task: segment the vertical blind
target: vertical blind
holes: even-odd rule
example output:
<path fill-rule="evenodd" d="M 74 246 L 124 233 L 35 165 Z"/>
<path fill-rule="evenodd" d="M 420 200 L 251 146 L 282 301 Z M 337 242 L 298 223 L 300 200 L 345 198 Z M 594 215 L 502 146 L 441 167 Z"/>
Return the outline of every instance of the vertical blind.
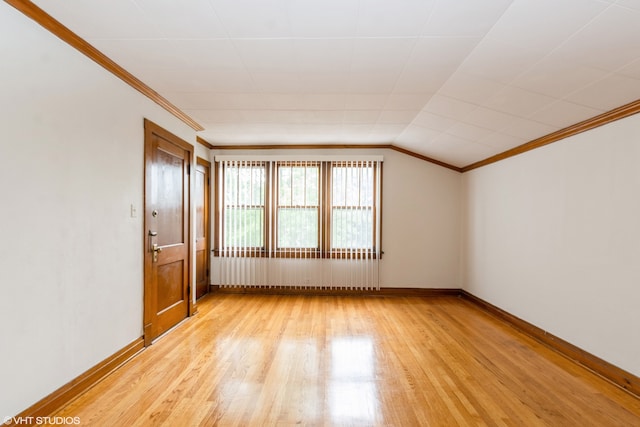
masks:
<path fill-rule="evenodd" d="M 275 287 L 280 286 L 361 289 L 379 289 L 381 177 L 382 158 L 329 160 L 319 159 L 249 159 L 216 157 L 217 177 L 217 264 L 221 286 Z"/>

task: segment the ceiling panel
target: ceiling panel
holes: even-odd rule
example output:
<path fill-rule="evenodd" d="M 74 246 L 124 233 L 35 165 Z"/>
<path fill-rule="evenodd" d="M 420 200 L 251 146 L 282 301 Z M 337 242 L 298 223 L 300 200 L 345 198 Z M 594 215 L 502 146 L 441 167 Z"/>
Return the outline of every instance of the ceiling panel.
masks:
<path fill-rule="evenodd" d="M 225 37 L 226 33 L 225 29 L 219 20 L 211 4 L 208 0 L 189 0 L 189 13 L 184 14 L 184 2 L 179 2 L 171 0 L 135 0 L 135 2 L 144 13 L 149 21 L 156 23 L 162 35 L 167 38 L 190 39 L 216 38 Z"/>
<path fill-rule="evenodd" d="M 521 46 L 492 39 L 484 38 L 468 57 L 459 69 L 462 72 L 503 84 L 509 84 L 520 74 L 527 70 L 543 58 L 547 52 Z"/>
<path fill-rule="evenodd" d="M 279 72 L 295 70 L 296 65 L 298 61 L 295 55 L 294 45 L 291 39 L 241 39 L 233 41 L 245 67 L 251 72 Z"/>
<path fill-rule="evenodd" d="M 397 76 L 403 70 L 416 43 L 417 39 L 405 38 L 360 38 L 355 40 L 351 65 L 352 72 L 357 73 L 369 73 L 374 69 L 377 74 L 384 73 L 389 73 Z"/>
<path fill-rule="evenodd" d="M 621 6 L 627 7 L 632 9 L 640 11 L 640 0 L 617 0 L 617 4 Z"/>
<path fill-rule="evenodd" d="M 292 94 L 303 93 L 306 89 L 301 84 L 298 73 L 288 72 L 255 72 L 247 73 L 252 80 L 252 81 L 257 92 L 262 93 L 288 93 Z"/>
<path fill-rule="evenodd" d="M 379 93 L 374 91 L 370 93 L 349 93 L 345 95 L 345 110 L 379 110 L 383 109 L 389 97 L 388 93 Z"/>
<path fill-rule="evenodd" d="M 445 133 L 462 138 L 469 141 L 481 140 L 494 132 L 490 129 L 485 128 L 465 123 L 458 123 L 448 128 Z"/>
<path fill-rule="evenodd" d="M 305 93 L 308 91 L 316 93 L 332 93 L 336 91 L 346 92 L 350 86 L 349 76 L 346 74 L 337 72 L 325 73 L 313 72 L 315 73 L 302 73 L 297 77 L 301 85 L 300 93 Z M 362 84 L 367 83 L 363 81 Z M 375 76 L 371 76 L 372 79 Z"/>
<path fill-rule="evenodd" d="M 363 37 L 396 37 L 419 36 L 435 4 L 435 0 L 400 0 L 396 1 L 380 0 L 369 0 L 361 6 L 361 10 L 357 21 L 358 27 L 358 36 Z"/>
<path fill-rule="evenodd" d="M 425 111 L 459 120 L 464 117 L 469 113 L 478 107 L 474 104 L 463 101 L 457 99 L 436 94 L 429 101 L 424 108 Z"/>
<path fill-rule="evenodd" d="M 497 132 L 495 132 L 488 135 L 477 140 L 477 142 L 483 145 L 495 148 L 500 152 L 505 151 L 511 148 L 518 146 L 527 142 L 525 138 L 514 137 L 514 136 L 504 134 Z"/>
<path fill-rule="evenodd" d="M 415 125 L 410 125 L 405 128 L 403 132 L 398 135 L 395 141 L 403 147 L 411 148 L 418 152 L 422 152 L 431 142 L 441 134 L 441 132 Z"/>
<path fill-rule="evenodd" d="M 419 112 L 420 111 L 414 110 L 383 110 L 380 115 L 377 123 L 402 124 L 406 125 L 412 122 L 412 121 Z"/>
<path fill-rule="evenodd" d="M 440 94 L 474 104 L 481 104 L 505 87 L 505 85 L 483 78 L 474 76 L 470 74 L 458 71 L 451 76 L 441 88 L 439 92 Z"/>
<path fill-rule="evenodd" d="M 532 120 L 560 128 L 570 126 L 583 120 L 587 117 L 594 117 L 604 112 L 604 110 L 597 109 L 588 107 L 563 100 L 559 100 L 537 111 L 530 116 Z"/>
<path fill-rule="evenodd" d="M 549 55 L 522 74 L 514 80 L 513 85 L 534 92 L 558 98 L 562 98 L 570 93 L 601 79 L 609 73 L 597 68 L 592 67 L 570 60 L 560 53 L 554 53 Z"/>
<path fill-rule="evenodd" d="M 566 97 L 569 101 L 589 107 L 607 110 L 613 109 L 619 106 L 633 101 L 638 98 L 637 91 L 640 86 L 640 81 L 622 75 L 610 74 L 610 75 Z"/>
<path fill-rule="evenodd" d="M 538 137 L 552 133 L 560 128 L 532 120 L 521 118 L 515 118 L 506 126 L 499 130 L 500 132 L 508 135 L 528 140 L 532 140 Z"/>
<path fill-rule="evenodd" d="M 639 35 L 640 12 L 622 7 L 612 6 L 599 15 L 595 19 L 560 46 L 557 53 L 573 61 L 611 72 L 628 64 L 640 57 L 640 39 Z"/>
<path fill-rule="evenodd" d="M 640 80 L 640 59 L 638 59 L 625 66 L 618 70 L 617 69 L 617 73 L 633 78 Z"/>
<path fill-rule="evenodd" d="M 390 110 L 420 110 L 428 101 L 433 95 L 433 93 L 411 93 L 393 92 L 388 97 L 385 104 L 385 109 Z"/>
<path fill-rule="evenodd" d="M 209 92 L 168 92 L 166 95 L 175 102 L 180 104 L 184 109 L 193 110 L 224 110 L 253 109 L 267 109 L 274 108 L 273 100 L 269 96 L 255 93 L 231 93 Z M 286 107 L 278 109 L 288 109 Z M 298 108 L 296 107 L 287 107 L 290 108 Z"/>
<path fill-rule="evenodd" d="M 294 39 L 292 44 L 294 59 L 295 63 L 291 66 L 297 71 L 303 73 L 329 72 L 350 73 L 355 41 L 354 39 Z"/>
<path fill-rule="evenodd" d="M 478 107 L 461 119 L 462 122 L 497 131 L 509 125 L 517 117 L 507 113 L 499 112 L 495 110 L 483 107 Z"/>
<path fill-rule="evenodd" d="M 504 88 L 486 101 L 483 106 L 494 110 L 514 115 L 525 117 L 540 109 L 553 103 L 555 99 L 550 97 L 521 89 L 513 86 L 509 86 Z"/>
<path fill-rule="evenodd" d="M 277 109 L 305 109 L 328 110 L 343 110 L 346 102 L 346 95 L 343 93 L 303 93 L 299 94 L 283 93 L 273 93 L 264 95 L 268 101 L 270 108 Z"/>
<path fill-rule="evenodd" d="M 378 72 L 363 72 L 353 72 L 349 75 L 349 79 L 347 88 L 347 92 L 356 93 L 370 93 L 378 91 L 383 91 L 387 95 L 393 91 L 396 86 L 396 82 L 398 78 L 398 74 L 392 71 Z"/>
<path fill-rule="evenodd" d="M 187 2 L 164 0 L 35 0 L 45 10 L 206 127 L 199 135 L 214 144 L 390 143 L 461 167 L 640 98 L 640 0 L 269 0 L 195 0 Z"/>
<path fill-rule="evenodd" d="M 490 38 L 539 51 L 550 51 L 558 46 L 574 33 L 583 27 L 610 5 L 598 0 L 522 0 L 514 2 L 511 6 L 496 23 L 488 34 Z"/>
<path fill-rule="evenodd" d="M 82 0 L 41 0 L 34 2 L 58 20 L 85 39 L 151 39 L 164 38 L 162 31 L 162 23 L 153 21 L 133 0 L 93 0 L 89 2 Z"/>
<path fill-rule="evenodd" d="M 326 0 L 321 2 L 314 0 L 297 0 L 293 1 L 289 0 L 287 2 L 287 13 L 291 28 L 291 35 L 294 37 L 306 38 L 313 37 L 325 38 L 342 37 L 352 37 L 356 36 L 359 0 Z"/>
<path fill-rule="evenodd" d="M 489 0 L 477 1 L 471 0 L 461 1 L 439 0 L 438 1 L 422 34 L 425 36 L 454 36 L 481 37 L 485 35 L 489 29 L 493 27 L 496 22 L 513 1 L 509 0 Z"/>
<path fill-rule="evenodd" d="M 230 37 L 248 38 L 255 37 L 291 37 L 291 27 L 287 15 L 287 2 L 283 0 L 260 1 L 252 0 L 209 0 L 219 20 L 223 24 L 226 34 Z M 183 6 L 183 13 L 188 16 L 193 14 L 189 2 L 180 2 Z"/>
<path fill-rule="evenodd" d="M 343 122 L 350 124 L 375 123 L 377 122 L 380 115 L 381 111 L 377 110 L 348 110 L 343 112 Z"/>
<path fill-rule="evenodd" d="M 443 132 L 454 126 L 459 123 L 457 120 L 439 115 L 426 111 L 421 111 L 414 119 L 412 124 L 427 128 L 436 131 Z"/>

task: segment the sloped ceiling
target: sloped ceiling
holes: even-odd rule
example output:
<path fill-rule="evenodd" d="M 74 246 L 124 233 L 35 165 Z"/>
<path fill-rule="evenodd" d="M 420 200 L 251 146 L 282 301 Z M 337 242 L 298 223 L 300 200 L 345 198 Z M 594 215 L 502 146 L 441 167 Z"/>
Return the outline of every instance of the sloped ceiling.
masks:
<path fill-rule="evenodd" d="M 36 0 L 36 4 L 187 113 L 206 129 L 197 134 L 211 144 L 391 144 L 460 167 L 473 163 L 640 98 L 640 0 L 139 0 Z"/>

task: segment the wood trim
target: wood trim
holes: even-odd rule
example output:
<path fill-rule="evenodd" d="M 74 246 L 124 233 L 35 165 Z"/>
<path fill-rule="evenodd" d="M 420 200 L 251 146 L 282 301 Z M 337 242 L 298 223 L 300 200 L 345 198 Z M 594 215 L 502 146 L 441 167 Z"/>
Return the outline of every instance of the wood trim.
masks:
<path fill-rule="evenodd" d="M 437 160 L 427 156 L 422 155 L 412 151 L 393 145 L 391 145 L 390 148 L 395 151 L 417 158 L 426 161 L 443 167 L 458 172 L 462 172 L 462 168 Z"/>
<path fill-rule="evenodd" d="M 389 149 L 432 163 L 458 172 L 462 172 L 462 168 L 429 157 L 391 144 L 290 144 L 252 145 L 213 145 L 209 144 L 209 148 L 219 150 L 262 150 L 285 149 Z"/>
<path fill-rule="evenodd" d="M 213 212 L 212 216 L 213 220 L 211 250 L 215 257 L 215 252 L 220 249 L 219 244 L 221 237 L 222 229 L 220 221 L 221 219 L 220 214 L 221 207 L 219 197 L 221 194 L 219 190 L 221 184 L 220 181 L 219 176 L 221 172 L 219 162 L 213 162 L 212 167 L 213 191 L 213 199 L 211 205 Z M 211 283 L 209 283 L 210 287 Z"/>
<path fill-rule="evenodd" d="M 248 144 L 235 144 L 231 145 L 211 145 L 211 149 L 222 150 L 266 150 L 283 149 L 287 150 L 292 149 L 391 149 L 393 145 L 387 144 L 263 144 L 265 145 L 257 144 L 250 145 Z"/>
<path fill-rule="evenodd" d="M 640 112 L 640 99 L 612 110 L 570 126 L 564 128 L 511 149 L 461 168 L 461 172 L 467 172 L 532 150 L 561 140 L 578 134 L 607 124 L 638 113 Z"/>
<path fill-rule="evenodd" d="M 193 119 L 161 95 L 112 60 L 86 41 L 30 1 L 24 0 L 4 0 L 9 4 L 71 46 L 104 68 L 136 90 L 143 94 L 196 131 L 201 131 L 205 129 Z"/>
<path fill-rule="evenodd" d="M 222 287 L 219 285 L 210 285 L 210 293 L 231 294 L 249 294 L 272 295 L 302 295 L 325 296 L 357 296 L 380 297 L 429 297 L 452 296 L 460 296 L 462 289 L 450 288 L 381 288 L 377 290 L 372 289 L 364 290 L 347 289 L 346 287 L 340 288 L 304 287 L 281 286 L 263 287 Z"/>
<path fill-rule="evenodd" d="M 211 175 L 213 170 L 211 162 L 200 157 L 196 157 L 196 165 L 204 167 L 206 169 L 205 196 L 205 214 L 204 212 L 206 235 L 206 253 L 205 258 L 206 268 L 207 292 L 209 291 L 208 287 L 210 284 L 211 256 L 212 251 L 211 246 L 212 235 L 211 234 L 211 205 L 212 207 L 211 198 Z M 193 306 L 193 314 L 197 314 L 197 299 Z M 197 295 L 197 291 L 193 293 Z M 194 184 L 195 186 L 195 179 Z"/>
<path fill-rule="evenodd" d="M 214 147 L 214 146 L 200 136 L 197 136 L 196 139 L 197 143 L 198 143 L 209 149 L 213 149 Z"/>
<path fill-rule="evenodd" d="M 140 337 L 71 381 L 61 387 L 23 411 L 13 418 L 40 417 L 50 416 L 56 411 L 68 404 L 120 367 L 144 349 L 144 339 Z M 16 425 L 10 422 L 6 425 Z"/>
<path fill-rule="evenodd" d="M 504 321 L 516 329 L 522 332 L 578 364 L 590 370 L 630 393 L 640 397 L 640 378 L 570 343 L 487 302 L 462 289 L 459 294 L 465 299 L 476 305 L 488 313 Z"/>
<path fill-rule="evenodd" d="M 163 128 L 152 121 L 148 119 L 144 118 L 144 129 L 149 131 L 152 134 L 156 134 L 164 139 L 168 140 L 182 148 L 186 150 L 191 152 L 193 158 L 194 147 L 193 145 L 181 138 Z"/>

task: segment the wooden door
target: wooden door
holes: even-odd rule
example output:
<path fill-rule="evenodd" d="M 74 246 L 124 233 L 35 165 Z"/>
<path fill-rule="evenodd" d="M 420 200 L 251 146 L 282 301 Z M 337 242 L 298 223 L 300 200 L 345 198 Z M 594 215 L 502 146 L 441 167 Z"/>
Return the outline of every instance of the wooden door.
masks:
<path fill-rule="evenodd" d="M 196 246 L 195 250 L 196 276 L 196 298 L 199 299 L 209 291 L 209 277 L 210 253 L 209 249 L 210 229 L 210 173 L 211 163 L 201 158 L 197 158 L 195 174 L 195 188 L 194 193 L 196 214 L 195 215 L 195 242 Z"/>
<path fill-rule="evenodd" d="M 145 119 L 145 239 L 144 258 L 145 262 L 144 329 L 145 345 L 150 345 L 153 340 L 187 317 L 191 309 L 190 286 L 191 269 L 190 244 L 190 171 L 193 146 Z"/>

